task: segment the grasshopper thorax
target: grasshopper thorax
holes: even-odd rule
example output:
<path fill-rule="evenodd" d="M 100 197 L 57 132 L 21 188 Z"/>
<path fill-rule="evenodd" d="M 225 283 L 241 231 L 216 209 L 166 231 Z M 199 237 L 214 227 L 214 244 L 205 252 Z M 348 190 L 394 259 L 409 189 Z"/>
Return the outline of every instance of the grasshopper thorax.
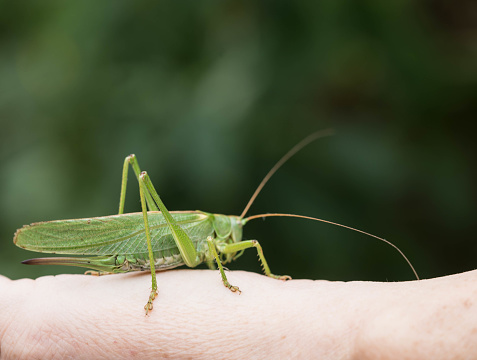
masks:
<path fill-rule="evenodd" d="M 220 252 L 224 245 L 235 243 L 242 241 L 242 232 L 243 224 L 242 219 L 238 216 L 231 216 L 220 214 L 216 214 L 206 213 L 209 217 L 212 222 L 215 231 L 215 235 L 214 242 L 217 248 Z M 231 262 L 235 257 L 237 253 L 221 253 L 221 257 L 224 263 Z"/>

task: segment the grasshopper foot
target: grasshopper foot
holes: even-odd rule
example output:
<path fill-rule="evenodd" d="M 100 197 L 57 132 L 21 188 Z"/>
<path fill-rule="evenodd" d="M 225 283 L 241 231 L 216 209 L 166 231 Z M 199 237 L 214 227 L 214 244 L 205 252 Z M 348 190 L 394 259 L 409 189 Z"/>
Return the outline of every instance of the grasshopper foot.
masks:
<path fill-rule="evenodd" d="M 156 297 L 158 293 L 157 290 L 152 290 L 150 294 L 149 299 L 146 305 L 144 306 L 145 314 L 148 315 L 148 312 L 152 310 L 153 308 L 153 302 Z"/>
<path fill-rule="evenodd" d="M 224 286 L 225 286 L 230 290 L 233 292 L 239 292 L 237 293 L 241 294 L 241 290 L 237 286 L 233 286 L 229 283 L 224 281 Z"/>
<path fill-rule="evenodd" d="M 267 276 L 274 278 L 275 279 L 286 281 L 289 280 L 293 279 L 290 276 L 286 275 L 280 275 L 282 276 L 278 275 L 271 274 Z"/>

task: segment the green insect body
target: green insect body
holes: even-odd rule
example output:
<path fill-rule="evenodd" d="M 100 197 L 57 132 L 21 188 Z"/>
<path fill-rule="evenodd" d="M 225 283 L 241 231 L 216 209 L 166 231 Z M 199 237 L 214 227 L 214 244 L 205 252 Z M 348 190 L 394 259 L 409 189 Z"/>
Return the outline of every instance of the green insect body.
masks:
<path fill-rule="evenodd" d="M 83 267 L 103 272 L 120 273 L 124 272 L 149 270 L 150 266 L 142 212 L 92 218 L 51 221 L 35 223 L 23 227 L 16 232 L 14 241 L 17 246 L 33 251 L 61 254 L 82 255 L 97 255 L 92 257 L 49 258 L 50 264 L 59 264 Z M 242 221 L 236 216 L 228 216 L 197 211 L 171 212 L 174 219 L 189 236 L 197 252 L 198 262 L 203 264 L 207 259 L 206 255 L 208 251 L 207 238 L 211 236 L 219 250 L 225 245 L 240 242 L 242 238 Z M 166 222 L 161 212 L 148 212 L 149 227 L 154 258 L 154 263 L 156 270 L 165 270 L 184 265 L 183 259 Z M 237 253 L 227 253 L 221 260 L 223 264 L 230 263 Z M 115 254 L 110 256 L 97 256 L 104 254 Z M 48 260 L 40 260 L 43 265 Z"/>
<path fill-rule="evenodd" d="M 96 270 L 100 273 L 117 273 L 146 270 L 150 270 L 152 278 L 152 289 L 145 307 L 146 315 L 153 307 L 153 301 L 157 294 L 156 270 L 165 270 L 184 265 L 193 268 L 205 261 L 212 270 L 217 265 L 221 275 L 223 284 L 233 292 L 240 292 L 239 288 L 230 284 L 227 279 L 223 265 L 237 258 L 247 249 L 252 247 L 256 249 L 265 274 L 270 277 L 282 280 L 291 279 L 286 275 L 275 275 L 271 272 L 260 245 L 257 240 L 242 240 L 242 228 L 249 220 L 274 216 L 302 218 L 328 223 L 350 229 L 371 236 L 392 246 L 402 255 L 418 278 L 417 274 L 408 259 L 395 245 L 384 239 L 347 226 L 316 218 L 306 216 L 289 214 L 262 214 L 243 218 L 251 205 L 267 181 L 287 160 L 306 145 L 317 139 L 332 134 L 331 129 L 312 134 L 300 142 L 281 158 L 263 179 L 240 216 L 229 216 L 198 211 L 181 211 L 169 212 L 156 191 L 146 172 L 141 172 L 136 158 L 133 154 L 125 158 L 123 169 L 119 211 L 118 215 L 90 218 L 40 222 L 24 226 L 15 233 L 14 242 L 17 246 L 31 251 L 75 255 L 86 255 L 86 257 L 59 257 L 30 259 L 22 263 L 28 264 L 49 265 L 53 264 L 75 266 Z M 124 213 L 124 208 L 128 175 L 128 170 L 131 165 L 139 184 L 142 213 Z"/>

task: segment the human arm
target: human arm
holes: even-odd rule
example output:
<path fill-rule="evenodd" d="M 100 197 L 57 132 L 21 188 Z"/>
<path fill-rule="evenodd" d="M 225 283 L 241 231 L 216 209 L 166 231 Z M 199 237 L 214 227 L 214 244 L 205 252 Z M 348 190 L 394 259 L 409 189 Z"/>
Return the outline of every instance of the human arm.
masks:
<path fill-rule="evenodd" d="M 465 358 L 477 353 L 477 271 L 428 280 L 389 283 L 367 282 L 337 282 L 302 280 L 283 282 L 252 273 L 237 271 L 228 273 L 229 282 L 240 287 L 242 294 L 232 293 L 222 286 L 218 272 L 207 270 L 176 270 L 158 273 L 159 293 L 150 316 L 145 316 L 143 307 L 150 289 L 150 277 L 145 272 L 96 277 L 79 275 L 63 275 L 13 281 L 0 276 L 0 359 L 33 358 L 144 359 L 163 357 L 208 359 L 279 358 L 362 359 L 432 359 Z"/>

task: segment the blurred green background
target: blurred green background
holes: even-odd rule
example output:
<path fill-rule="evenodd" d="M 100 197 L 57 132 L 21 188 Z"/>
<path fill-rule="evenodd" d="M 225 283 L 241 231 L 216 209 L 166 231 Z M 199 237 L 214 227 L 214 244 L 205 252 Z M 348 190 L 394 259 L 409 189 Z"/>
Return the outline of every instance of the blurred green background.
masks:
<path fill-rule="evenodd" d="M 35 221 L 108 215 L 117 212 L 123 159 L 134 152 L 170 210 L 199 210 L 239 215 L 259 182 L 276 161 L 298 141 L 317 130 L 333 127 L 337 135 L 311 144 L 285 165 L 268 184 L 248 213 L 287 212 L 319 217 L 352 226 L 389 239 L 405 252 L 422 277 L 434 277 L 474 269 L 477 264 L 477 177 L 475 127 L 477 108 L 477 48 L 476 3 L 471 1 L 377 1 L 253 2 L 191 1 L 159 2 L 145 1 L 40 1 L 0 1 L 0 273 L 14 279 L 66 272 L 82 273 L 85 269 L 23 266 L 19 261 L 38 255 L 15 247 L 11 241 L 17 228 Z M 245 227 L 244 238 L 260 240 L 273 272 L 300 278 L 340 280 L 412 280 L 412 272 L 394 249 L 363 235 L 328 225 L 303 220 L 275 219 L 253 221 Z M 229 268 L 261 271 L 254 251 L 249 251 Z M 137 186 L 131 177 L 126 209 L 131 212 L 140 210 Z"/>

